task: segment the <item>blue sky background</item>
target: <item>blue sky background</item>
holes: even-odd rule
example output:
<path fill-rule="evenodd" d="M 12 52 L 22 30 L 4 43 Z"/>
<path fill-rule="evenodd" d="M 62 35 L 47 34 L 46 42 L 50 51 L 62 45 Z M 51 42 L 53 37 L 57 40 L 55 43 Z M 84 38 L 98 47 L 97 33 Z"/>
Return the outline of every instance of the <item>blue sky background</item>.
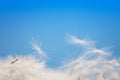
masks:
<path fill-rule="evenodd" d="M 25 55 L 30 53 L 34 51 L 31 48 L 30 42 L 32 41 L 32 37 L 38 37 L 39 40 L 42 44 L 42 48 L 45 53 L 51 58 L 47 62 L 48 66 L 53 67 L 59 66 L 62 62 L 64 60 L 68 60 L 77 57 L 80 53 L 81 49 L 77 48 L 77 46 L 68 44 L 65 39 L 66 39 L 66 34 L 68 33 L 84 39 L 89 39 L 93 40 L 97 42 L 97 46 L 98 48 L 102 48 L 108 46 L 112 46 L 113 48 L 114 54 L 112 54 L 116 57 L 120 57 L 120 36 L 119 38 L 120 32 L 120 1 L 118 0 L 66 0 L 35 0 L 22 0 L 18 1 L 14 0 L 0 0 L 0 57 L 5 57 L 9 55 Z"/>

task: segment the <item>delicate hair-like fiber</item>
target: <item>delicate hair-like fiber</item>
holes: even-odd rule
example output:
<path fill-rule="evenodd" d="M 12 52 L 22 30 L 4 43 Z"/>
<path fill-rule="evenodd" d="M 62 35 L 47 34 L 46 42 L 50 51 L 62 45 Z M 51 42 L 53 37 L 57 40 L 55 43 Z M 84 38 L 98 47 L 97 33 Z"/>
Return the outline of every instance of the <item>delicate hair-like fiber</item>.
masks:
<path fill-rule="evenodd" d="M 118 60 L 114 58 L 112 59 L 108 59 L 108 57 L 111 53 L 108 50 L 104 49 L 97 49 L 94 42 L 92 41 L 79 39 L 76 37 L 72 35 L 69 35 L 69 39 L 68 37 L 69 42 L 79 45 L 85 48 L 82 49 L 85 49 L 84 53 L 76 59 L 72 61 L 71 61 L 63 66 L 61 64 L 62 68 L 56 69 L 52 69 L 45 65 L 45 60 L 43 59 L 40 60 L 42 61 L 38 61 L 34 56 L 30 55 L 28 56 L 8 58 L 4 60 L 2 59 L 0 59 L 0 80 L 120 80 L 120 64 Z M 33 48 L 36 52 L 37 53 L 42 57 L 39 58 L 42 58 L 46 56 L 42 50 L 41 47 L 35 39 L 33 39 Z"/>

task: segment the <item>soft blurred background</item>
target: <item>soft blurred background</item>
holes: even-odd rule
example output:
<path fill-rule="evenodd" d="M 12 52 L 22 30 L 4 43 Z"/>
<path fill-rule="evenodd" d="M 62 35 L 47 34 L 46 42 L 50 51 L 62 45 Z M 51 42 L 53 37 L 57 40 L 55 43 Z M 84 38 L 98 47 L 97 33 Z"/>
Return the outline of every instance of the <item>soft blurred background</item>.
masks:
<path fill-rule="evenodd" d="M 112 55 L 118 58 L 120 57 L 120 36 L 119 38 L 120 32 L 120 1 L 118 0 L 35 0 L 4 0 L 0 0 L 0 57 L 3 58 L 7 57 L 9 55 L 27 55 L 33 52 L 31 45 L 32 37 L 36 38 L 40 41 L 42 49 L 49 57 L 50 59 L 47 60 L 47 65 L 51 67 L 56 67 L 60 65 L 65 61 L 72 59 L 80 55 L 81 50 L 79 47 L 72 45 L 68 44 L 66 40 L 66 34 L 71 34 L 83 39 L 90 39 L 97 42 L 96 43 L 98 48 L 111 47 L 112 47 L 112 51 L 115 53 Z"/>

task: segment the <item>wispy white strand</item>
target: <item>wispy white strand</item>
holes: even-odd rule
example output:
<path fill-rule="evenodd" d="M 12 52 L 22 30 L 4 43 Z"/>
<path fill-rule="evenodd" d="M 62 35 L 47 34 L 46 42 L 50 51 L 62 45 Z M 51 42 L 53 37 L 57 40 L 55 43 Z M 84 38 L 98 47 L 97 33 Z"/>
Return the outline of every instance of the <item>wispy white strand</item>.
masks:
<path fill-rule="evenodd" d="M 86 48 L 84 54 L 83 54 L 76 59 L 66 64 L 65 63 L 63 67 L 61 64 L 62 68 L 63 69 L 52 69 L 46 66 L 45 63 L 44 59 L 39 59 L 42 61 L 37 60 L 36 58 L 31 55 L 22 57 L 10 57 L 7 59 L 1 59 L 0 62 L 0 80 L 120 80 L 120 64 L 118 60 L 114 58 L 112 59 L 108 59 L 108 58 L 111 53 L 105 49 L 98 49 L 95 47 L 95 43 L 92 41 L 79 39 L 76 37 L 72 35 L 69 35 L 69 38 L 68 38 L 71 43 L 79 45 L 85 48 Z M 43 51 L 42 51 L 40 46 L 37 41 L 33 40 L 33 48 L 41 57 L 39 58 L 42 58 L 46 56 Z"/>

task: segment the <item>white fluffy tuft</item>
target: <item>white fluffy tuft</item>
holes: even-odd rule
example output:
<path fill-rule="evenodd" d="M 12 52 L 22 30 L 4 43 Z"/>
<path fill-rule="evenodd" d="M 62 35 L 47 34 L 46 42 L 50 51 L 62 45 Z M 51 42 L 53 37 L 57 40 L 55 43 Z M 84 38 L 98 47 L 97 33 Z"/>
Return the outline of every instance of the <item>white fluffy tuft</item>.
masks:
<path fill-rule="evenodd" d="M 62 67 L 62 69 L 52 69 L 46 66 L 45 63 L 44 59 L 40 60 L 40 61 L 38 60 L 34 57 L 30 55 L 29 56 L 19 57 L 11 57 L 7 59 L 3 60 L 2 58 L 0 61 L 0 80 L 120 80 L 120 64 L 118 60 L 114 58 L 115 59 L 108 59 L 109 57 L 107 56 L 111 53 L 110 52 L 104 49 L 97 49 L 94 44 L 93 41 L 85 40 L 83 40 L 79 39 L 72 35 L 69 35 L 69 41 L 72 43 L 77 44 L 86 48 L 84 54 L 83 54 L 76 59 L 74 60 Z M 34 40 L 33 41 L 33 48 L 36 52 L 40 54 L 41 58 L 42 57 L 46 56 L 42 50 L 41 49 L 39 44 Z"/>

